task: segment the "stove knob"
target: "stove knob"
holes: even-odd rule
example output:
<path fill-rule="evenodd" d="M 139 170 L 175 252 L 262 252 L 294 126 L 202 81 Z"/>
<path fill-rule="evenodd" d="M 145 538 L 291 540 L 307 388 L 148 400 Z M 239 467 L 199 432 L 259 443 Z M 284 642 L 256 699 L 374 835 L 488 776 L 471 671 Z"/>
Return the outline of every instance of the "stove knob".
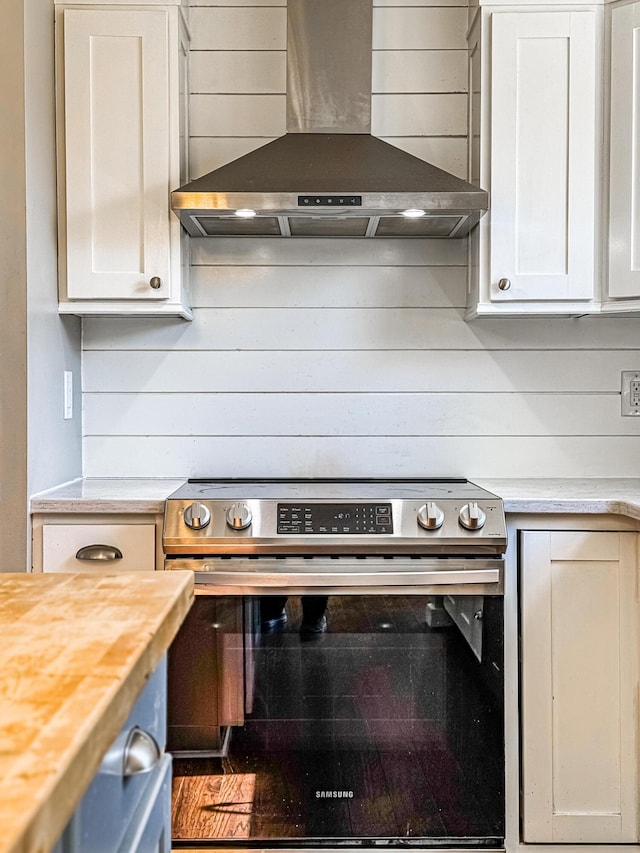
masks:
<path fill-rule="evenodd" d="M 438 529 L 442 526 L 444 519 L 444 513 L 435 502 L 429 501 L 418 510 L 417 519 L 419 525 L 428 530 L 434 530 Z"/>
<path fill-rule="evenodd" d="M 183 518 L 186 525 L 191 529 L 198 530 L 205 528 L 209 524 L 211 517 L 210 511 L 202 502 L 195 501 L 184 510 Z"/>
<path fill-rule="evenodd" d="M 253 516 L 251 511 L 247 505 L 243 503 L 234 503 L 227 509 L 226 516 L 227 525 L 233 529 L 238 530 L 242 530 L 247 528 L 251 525 Z"/>
<path fill-rule="evenodd" d="M 465 505 L 460 509 L 459 516 L 459 522 L 462 527 L 469 530 L 479 530 L 484 526 L 486 519 L 486 514 L 479 506 L 477 502 L 473 501 Z"/>

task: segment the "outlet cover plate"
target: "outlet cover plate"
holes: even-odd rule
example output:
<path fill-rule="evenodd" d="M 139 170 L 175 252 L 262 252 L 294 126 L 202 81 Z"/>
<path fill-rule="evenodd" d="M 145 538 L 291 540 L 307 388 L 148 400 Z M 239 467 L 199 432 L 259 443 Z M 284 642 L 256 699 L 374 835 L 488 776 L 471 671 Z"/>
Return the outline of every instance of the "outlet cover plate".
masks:
<path fill-rule="evenodd" d="M 621 412 L 622 416 L 636 416 L 640 417 L 640 370 L 635 371 L 621 371 Z"/>

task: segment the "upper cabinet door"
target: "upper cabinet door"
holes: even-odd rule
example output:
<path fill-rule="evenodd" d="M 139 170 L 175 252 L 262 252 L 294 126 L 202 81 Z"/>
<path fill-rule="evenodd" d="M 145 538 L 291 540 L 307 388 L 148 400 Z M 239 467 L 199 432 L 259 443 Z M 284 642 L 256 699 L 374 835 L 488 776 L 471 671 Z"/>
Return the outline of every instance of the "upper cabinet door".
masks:
<path fill-rule="evenodd" d="M 68 299 L 168 299 L 170 288 L 170 238 L 169 231 L 170 151 L 168 13 L 163 9 L 120 10 L 66 9 L 64 13 L 64 118 L 66 190 L 66 267 Z"/>
<path fill-rule="evenodd" d="M 491 17 L 491 44 L 490 269 L 487 295 L 492 302 L 590 300 L 594 297 L 596 228 L 595 221 L 596 105 L 596 13 L 591 11 L 537 11 L 493 13 Z"/>
<path fill-rule="evenodd" d="M 621 298 L 640 297 L 640 35 L 640 2 L 614 7 L 611 11 L 610 157 L 609 232 L 609 257 L 608 296 L 614 299 Z"/>

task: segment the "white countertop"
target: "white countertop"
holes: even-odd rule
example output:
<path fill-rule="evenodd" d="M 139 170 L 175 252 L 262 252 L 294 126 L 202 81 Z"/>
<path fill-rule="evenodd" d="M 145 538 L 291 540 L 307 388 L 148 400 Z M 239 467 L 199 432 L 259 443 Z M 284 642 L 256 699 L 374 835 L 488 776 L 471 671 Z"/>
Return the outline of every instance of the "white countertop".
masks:
<path fill-rule="evenodd" d="M 471 478 L 477 484 L 501 497 L 507 513 L 582 513 L 619 514 L 640 520 L 640 478 L 599 478 L 571 479 L 555 478 L 502 479 L 488 480 Z M 186 481 L 177 479 L 89 478 L 75 481 L 33 496 L 31 502 L 31 513 L 162 513 L 165 499 Z"/>
<path fill-rule="evenodd" d="M 640 520 L 640 478 L 586 478 L 582 479 L 546 478 L 530 478 L 528 479 L 515 479 L 475 480 L 477 484 L 503 498 L 505 513 L 545 513 L 549 514 L 578 513 L 619 514 Z"/>
<path fill-rule="evenodd" d="M 87 513 L 94 512 L 117 513 L 163 513 L 165 499 L 184 483 L 185 479 L 91 478 L 86 478 L 73 481 L 32 496 L 30 502 L 30 513 Z"/>

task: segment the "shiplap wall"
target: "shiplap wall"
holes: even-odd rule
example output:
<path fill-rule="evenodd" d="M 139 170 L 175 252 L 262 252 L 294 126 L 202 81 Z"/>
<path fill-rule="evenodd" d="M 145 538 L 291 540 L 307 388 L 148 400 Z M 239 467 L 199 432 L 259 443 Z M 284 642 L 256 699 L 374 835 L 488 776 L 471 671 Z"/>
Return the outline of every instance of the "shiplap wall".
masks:
<path fill-rule="evenodd" d="M 382 475 L 498 477 L 507 476 L 640 476 L 640 423 L 620 417 L 620 370 L 640 368 L 640 320 L 614 318 L 492 320 L 464 321 L 466 254 L 465 242 L 414 240 L 193 240 L 193 321 L 94 319 L 83 321 L 85 476 L 277 476 Z M 285 131 L 286 0 L 192 0 L 191 105 L 191 172 L 195 177 L 274 138 Z M 466 174 L 466 0 L 374 0 L 372 132 L 465 178 Z"/>

